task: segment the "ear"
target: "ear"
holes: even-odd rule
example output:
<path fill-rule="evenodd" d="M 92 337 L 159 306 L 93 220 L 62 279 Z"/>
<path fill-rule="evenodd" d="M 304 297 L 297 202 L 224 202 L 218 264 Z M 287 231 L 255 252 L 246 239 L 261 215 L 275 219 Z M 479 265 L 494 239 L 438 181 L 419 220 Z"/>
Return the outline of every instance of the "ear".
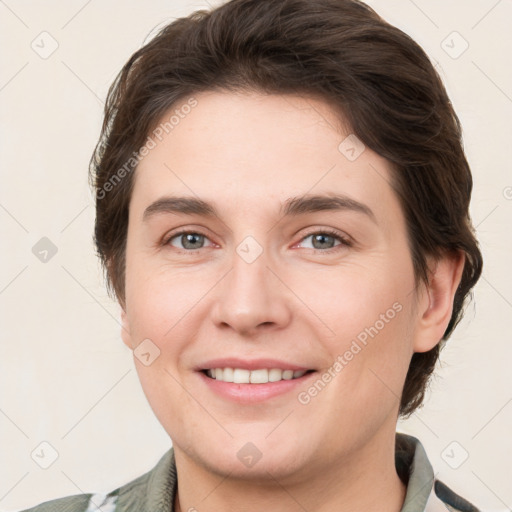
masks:
<path fill-rule="evenodd" d="M 130 350 L 133 350 L 132 339 L 130 331 L 128 318 L 125 310 L 122 306 L 121 311 L 121 336 L 124 343 Z"/>
<path fill-rule="evenodd" d="M 460 282 L 465 262 L 465 255 L 463 251 L 459 250 L 444 253 L 441 258 L 433 262 L 434 268 L 430 273 L 429 284 L 419 300 L 418 311 L 418 321 L 413 346 L 414 352 L 425 352 L 430 350 L 441 341 L 452 315 L 454 296 Z"/>

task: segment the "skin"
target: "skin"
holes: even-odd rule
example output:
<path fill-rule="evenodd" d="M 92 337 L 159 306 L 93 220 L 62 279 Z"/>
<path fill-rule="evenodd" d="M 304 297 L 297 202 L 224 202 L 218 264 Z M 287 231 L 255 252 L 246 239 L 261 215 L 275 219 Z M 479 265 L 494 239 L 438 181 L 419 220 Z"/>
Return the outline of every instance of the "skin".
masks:
<path fill-rule="evenodd" d="M 142 387 L 154 412 L 173 441 L 178 475 L 176 510 L 221 511 L 400 511 L 406 491 L 394 467 L 394 443 L 399 400 L 412 354 L 429 350 L 440 341 L 451 316 L 454 293 L 460 280 L 464 258 L 460 253 L 445 256 L 434 264 L 430 284 L 416 289 L 403 212 L 389 183 L 391 164 L 368 148 L 354 161 L 349 161 L 337 148 L 351 131 L 342 131 L 333 110 L 319 99 L 254 93 L 205 92 L 194 96 L 199 103 L 138 165 L 130 207 L 126 260 L 126 301 L 122 314 L 124 343 L 132 349 L 147 338 L 159 348 L 161 354 L 147 367 L 134 357 Z M 193 368 L 207 359 L 228 356 L 246 358 L 271 357 L 317 369 L 316 377 L 294 391 L 258 404 L 238 404 L 213 394 Z M 372 209 L 376 222 L 356 211 L 320 211 L 287 218 L 279 215 L 279 205 L 289 197 L 310 194 L 346 194 Z M 297 400 L 298 392 L 307 390 L 349 347 L 358 334 L 374 324 L 396 302 L 402 309 L 306 406 Z M 219 217 L 158 212 L 143 221 L 143 212 L 151 203 L 168 194 L 198 197 L 217 207 Z M 237 253 L 236 247 L 250 234 L 264 251 L 250 265 Z M 245 467 L 236 454 L 249 441 L 263 454 L 254 467 Z M 332 228 L 354 243 L 348 247 L 334 237 L 314 246 L 313 235 Z M 202 234 L 191 250 L 182 236 L 168 237 L 183 230 Z"/>

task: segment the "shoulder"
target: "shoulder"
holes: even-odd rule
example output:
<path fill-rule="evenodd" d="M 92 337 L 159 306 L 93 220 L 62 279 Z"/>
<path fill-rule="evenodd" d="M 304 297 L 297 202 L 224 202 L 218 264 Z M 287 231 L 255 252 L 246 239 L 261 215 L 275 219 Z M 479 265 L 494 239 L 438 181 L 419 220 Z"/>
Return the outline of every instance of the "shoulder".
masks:
<path fill-rule="evenodd" d="M 20 512 L 84 512 L 87 510 L 92 494 L 83 494 L 77 495 L 69 496 L 45 502 L 29 509 L 24 510 Z"/>
<path fill-rule="evenodd" d="M 155 467 L 131 481 L 106 494 L 98 493 L 87 493 L 69 496 L 45 502 L 19 512 L 123 512 L 135 510 L 167 510 L 172 512 L 172 506 L 177 484 L 175 460 L 172 446 L 161 458 Z"/>

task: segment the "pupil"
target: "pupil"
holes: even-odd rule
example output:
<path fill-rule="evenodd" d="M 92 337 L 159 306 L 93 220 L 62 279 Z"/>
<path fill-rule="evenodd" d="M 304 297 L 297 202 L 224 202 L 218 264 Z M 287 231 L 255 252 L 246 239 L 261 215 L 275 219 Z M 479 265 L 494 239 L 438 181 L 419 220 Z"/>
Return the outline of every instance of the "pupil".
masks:
<path fill-rule="evenodd" d="M 194 242 L 198 243 L 197 242 L 197 239 L 202 236 L 202 235 L 195 233 L 191 233 L 184 235 L 185 243 L 182 245 L 186 248 L 191 248 L 193 249 L 198 247 L 194 247 Z M 192 247 L 189 246 L 192 245 Z"/>
<path fill-rule="evenodd" d="M 333 239 L 333 237 L 329 235 L 320 234 L 313 237 L 313 245 L 314 245 L 316 249 L 315 242 L 319 241 L 321 243 L 319 244 L 325 243 L 325 240 L 328 239 Z M 323 246 L 319 247 L 322 248 L 322 247 Z"/>

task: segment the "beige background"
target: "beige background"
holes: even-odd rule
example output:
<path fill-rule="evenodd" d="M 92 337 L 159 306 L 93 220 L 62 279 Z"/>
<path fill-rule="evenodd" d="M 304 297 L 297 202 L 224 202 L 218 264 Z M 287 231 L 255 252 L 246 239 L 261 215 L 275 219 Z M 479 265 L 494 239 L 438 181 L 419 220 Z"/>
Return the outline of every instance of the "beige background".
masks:
<path fill-rule="evenodd" d="M 117 306 L 106 295 L 92 245 L 94 209 L 87 183 L 87 164 L 98 135 L 106 90 L 123 64 L 156 27 L 208 4 L 198 1 L 52 1 L 8 0 L 0 2 L 0 170 L 1 174 L 0 205 L 1 264 L 0 268 L 1 356 L 0 433 L 1 437 L 0 510 L 11 511 L 71 493 L 109 491 L 151 468 L 170 445 L 170 440 L 154 417 L 141 390 L 129 350 L 120 341 Z M 510 223 L 512 216 L 511 131 L 512 98 L 511 37 L 512 1 L 374 0 L 370 3 L 384 18 L 403 29 L 424 47 L 441 73 L 464 127 L 465 145 L 476 182 L 471 210 L 485 258 L 485 270 L 466 316 L 446 348 L 426 406 L 398 428 L 422 440 L 438 478 L 486 511 L 512 510 L 510 467 L 512 440 L 511 336 L 508 322 L 512 313 L 512 279 L 508 268 L 512 250 Z M 58 459 L 47 469 L 40 468 L 30 456 L 46 440 L 58 453 Z M 44 264 L 31 251 L 42 237 L 48 237 L 59 251 Z M 468 459 L 454 470 L 466 454 Z M 48 56 L 53 44 L 59 47 Z"/>

